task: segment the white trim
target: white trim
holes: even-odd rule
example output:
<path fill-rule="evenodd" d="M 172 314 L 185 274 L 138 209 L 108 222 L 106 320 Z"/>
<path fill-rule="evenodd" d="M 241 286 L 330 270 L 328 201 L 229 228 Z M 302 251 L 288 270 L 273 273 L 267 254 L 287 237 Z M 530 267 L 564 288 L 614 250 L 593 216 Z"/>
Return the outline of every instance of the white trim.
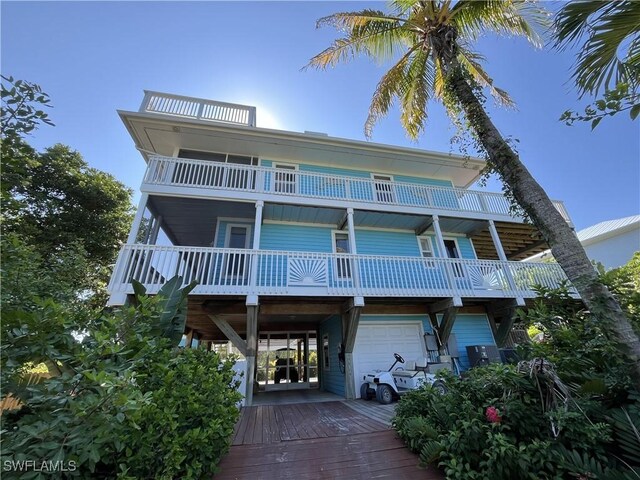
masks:
<path fill-rule="evenodd" d="M 299 164 L 287 162 L 277 161 L 272 161 L 271 169 L 272 168 L 279 168 L 278 165 L 282 165 L 286 167 L 294 167 L 294 170 L 298 171 L 299 169 Z"/>
<path fill-rule="evenodd" d="M 253 225 L 247 224 L 227 223 L 225 233 L 225 239 L 223 248 L 231 248 L 229 245 L 230 237 L 231 233 L 231 229 L 235 227 L 238 228 L 245 228 L 247 232 L 245 240 L 245 247 L 238 247 L 240 248 L 251 249 L 250 244 L 251 244 L 252 236 L 251 234 Z M 238 248 L 237 246 L 233 248 Z"/>
<path fill-rule="evenodd" d="M 393 175 L 388 174 L 384 173 L 370 172 L 370 178 L 373 180 L 388 181 L 392 182 L 395 181 Z M 381 179 L 383 178 L 376 179 L 375 176 L 385 177 L 389 177 L 386 179 Z M 403 182 L 398 182 L 401 183 Z"/>
<path fill-rule="evenodd" d="M 396 190 L 394 181 L 394 177 L 390 175 L 371 172 L 370 177 L 373 182 L 373 190 L 375 194 L 377 201 L 391 204 L 396 203 L 397 198 L 396 195 Z M 378 189 L 379 185 L 384 186 L 389 188 L 387 189 Z M 379 182 L 391 182 L 387 185 L 378 183 Z M 375 178 L 376 176 L 381 177 L 387 177 L 385 178 Z M 389 198 L 381 198 L 385 196 L 385 194 Z"/>
<path fill-rule="evenodd" d="M 323 356 L 322 363 L 323 371 L 331 371 L 331 357 L 330 353 L 331 347 L 330 336 L 328 332 L 327 332 L 322 335 L 322 352 Z M 326 356 L 324 348 L 325 346 L 324 342 L 326 336 L 327 342 L 327 349 Z"/>
<path fill-rule="evenodd" d="M 219 238 L 220 226 L 220 222 L 227 222 L 228 224 L 232 223 L 239 223 L 244 225 L 243 222 L 246 222 L 246 225 L 253 225 L 255 221 L 250 219 L 230 217 L 217 217 L 214 238 L 212 247 L 217 247 Z"/>
<path fill-rule="evenodd" d="M 459 256 L 458 259 L 463 260 L 462 254 L 457 237 L 443 236 L 443 243 L 447 241 L 448 240 L 455 242 L 455 246 Z M 446 256 L 442 257 L 443 258 L 453 258 L 448 256 L 448 252 L 446 250 L 446 244 L 445 246 L 445 250 Z"/>
<path fill-rule="evenodd" d="M 466 237 L 468 240 L 470 244 L 474 257 L 474 259 L 478 259 L 477 253 L 473 242 L 472 238 L 468 237 Z"/>
<path fill-rule="evenodd" d="M 333 274 L 334 278 L 342 281 L 353 280 L 352 266 L 349 259 L 340 259 L 334 256 L 333 263 Z M 349 232 L 345 230 L 335 230 L 331 230 L 332 250 L 333 254 L 341 254 L 337 252 L 336 237 L 337 234 L 345 235 L 347 237 L 347 241 L 349 245 L 349 251 L 351 248 Z M 350 251 L 345 254 L 349 255 L 353 253 Z M 344 275 L 340 275 L 341 272 Z"/>
<path fill-rule="evenodd" d="M 419 235 L 421 236 L 416 236 L 416 238 L 418 245 L 419 253 L 422 258 L 434 258 L 436 257 L 432 242 L 430 236 L 424 235 Z M 423 251 L 421 241 L 422 239 L 426 240 L 427 243 L 430 250 L 431 256 L 432 257 L 426 257 L 423 255 Z"/>

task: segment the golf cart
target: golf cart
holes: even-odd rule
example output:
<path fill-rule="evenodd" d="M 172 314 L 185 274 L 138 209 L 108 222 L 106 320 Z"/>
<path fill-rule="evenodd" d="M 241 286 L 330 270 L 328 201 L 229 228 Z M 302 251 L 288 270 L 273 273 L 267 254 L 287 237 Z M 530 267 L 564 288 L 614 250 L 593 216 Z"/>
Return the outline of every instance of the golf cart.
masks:
<path fill-rule="evenodd" d="M 447 391 L 446 385 L 440 380 L 436 380 L 435 375 L 429 372 L 428 360 L 422 356 L 415 361 L 407 364 L 408 369 L 406 371 L 403 366 L 393 370 L 398 363 L 405 364 L 403 357 L 397 353 L 394 353 L 395 362 L 391 366 L 388 371 L 377 371 L 368 373 L 363 376 L 364 383 L 361 385 L 360 394 L 362 399 L 369 400 L 375 397 L 378 402 L 382 404 L 388 404 L 397 399 L 403 394 L 419 388 L 425 383 L 431 385 L 443 394 Z"/>

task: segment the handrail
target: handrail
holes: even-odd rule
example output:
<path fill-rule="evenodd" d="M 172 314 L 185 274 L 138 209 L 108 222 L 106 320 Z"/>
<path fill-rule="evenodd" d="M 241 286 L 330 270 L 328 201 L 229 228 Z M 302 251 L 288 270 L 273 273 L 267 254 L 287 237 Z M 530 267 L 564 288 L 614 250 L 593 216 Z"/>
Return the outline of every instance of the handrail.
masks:
<path fill-rule="evenodd" d="M 135 279 L 145 285 L 150 293 L 156 293 L 165 281 L 175 275 L 181 275 L 185 284 L 195 280 L 199 283 L 192 293 L 199 294 L 222 295 L 226 294 L 352 296 L 434 296 L 535 298 L 534 284 L 554 289 L 567 280 L 558 264 L 486 260 L 340 254 L 312 252 L 145 245 L 130 244 L 123 247 L 109 285 L 109 293 L 122 292 L 131 293 L 131 280 Z M 359 281 L 354 284 L 355 272 Z"/>
<path fill-rule="evenodd" d="M 300 170 L 285 170 L 269 167 L 243 165 L 155 155 L 150 157 L 148 167 L 143 181 L 149 184 L 269 193 L 287 196 L 297 196 L 399 206 L 436 208 L 446 210 L 502 215 L 512 217 L 510 202 L 503 194 L 405 182 L 377 180 L 365 177 L 343 176 Z M 555 206 L 568 223 L 572 223 L 561 201 L 554 201 Z"/>
<path fill-rule="evenodd" d="M 256 127 L 256 107 L 185 96 L 145 90 L 145 95 L 139 111 L 170 115 L 208 121 L 219 122 Z"/>

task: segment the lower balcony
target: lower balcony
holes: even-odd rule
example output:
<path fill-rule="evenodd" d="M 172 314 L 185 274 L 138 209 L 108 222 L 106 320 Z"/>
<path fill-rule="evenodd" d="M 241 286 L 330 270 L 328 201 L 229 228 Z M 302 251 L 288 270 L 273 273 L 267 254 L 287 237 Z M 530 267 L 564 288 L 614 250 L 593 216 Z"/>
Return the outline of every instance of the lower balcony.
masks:
<path fill-rule="evenodd" d="M 144 245 L 125 245 L 120 254 L 108 288 L 112 297 L 111 303 L 116 304 L 133 292 L 131 281 L 135 279 L 145 285 L 149 293 L 156 293 L 167 280 L 176 275 L 182 276 L 185 284 L 195 281 L 199 282 L 192 295 L 253 295 L 369 297 L 448 297 L 471 298 L 532 298 L 537 295 L 533 288 L 538 285 L 554 289 L 568 280 L 558 264 L 483 260 L 315 253 L 311 252 Z"/>

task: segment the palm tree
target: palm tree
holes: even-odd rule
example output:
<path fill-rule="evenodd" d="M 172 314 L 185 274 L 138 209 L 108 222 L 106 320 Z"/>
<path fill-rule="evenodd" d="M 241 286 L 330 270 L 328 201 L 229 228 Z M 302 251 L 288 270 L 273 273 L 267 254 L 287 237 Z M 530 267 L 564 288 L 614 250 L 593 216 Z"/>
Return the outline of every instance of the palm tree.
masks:
<path fill-rule="evenodd" d="M 490 31 L 500 34 L 522 36 L 535 45 L 542 45 L 535 28 L 546 25 L 547 14 L 533 2 L 524 0 L 481 1 L 477 0 L 428 0 L 418 1 L 398 0 L 391 3 L 391 13 L 367 9 L 357 12 L 336 13 L 318 20 L 318 26 L 331 25 L 347 33 L 309 61 L 309 66 L 325 69 L 363 54 L 378 60 L 400 55 L 399 59 L 383 76 L 374 92 L 365 126 L 365 134 L 370 138 L 372 126 L 386 114 L 396 99 L 400 102 L 402 124 L 410 137 L 417 138 L 423 131 L 427 117 L 427 104 L 430 99 L 440 100 L 453 116 L 462 115 L 486 156 L 489 171 L 497 173 L 507 190 L 539 230 L 551 248 L 553 254 L 591 312 L 604 322 L 609 322 L 614 333 L 634 362 L 631 371 L 640 387 L 640 342 L 617 301 L 600 281 L 574 232 L 554 206 L 546 194 L 496 128 L 485 111 L 475 89 L 486 86 L 501 103 L 512 103 L 506 92 L 495 87 L 491 79 L 481 66 L 482 57 L 471 49 L 471 45 L 483 32 Z"/>

